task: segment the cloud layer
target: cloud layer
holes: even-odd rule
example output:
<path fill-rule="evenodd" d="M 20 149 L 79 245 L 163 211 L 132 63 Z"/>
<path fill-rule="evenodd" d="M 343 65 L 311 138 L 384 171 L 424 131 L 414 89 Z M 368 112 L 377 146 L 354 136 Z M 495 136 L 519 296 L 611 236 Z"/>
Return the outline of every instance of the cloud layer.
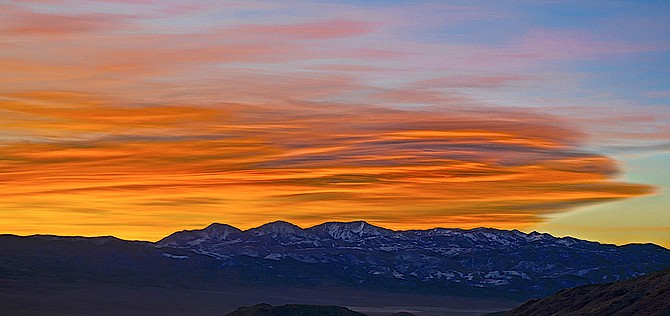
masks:
<path fill-rule="evenodd" d="M 126 238 L 154 239 L 177 229 L 197 227 L 217 220 L 246 228 L 279 218 L 307 226 L 328 220 L 365 220 L 394 228 L 424 228 L 436 226 L 528 228 L 549 216 L 587 205 L 661 192 L 665 184 L 645 185 L 622 179 L 621 155 L 667 151 L 670 135 L 666 72 L 670 33 L 662 8 L 639 4 L 623 4 L 609 11 L 582 4 L 578 15 L 554 15 L 576 4 L 559 4 L 506 6 L 497 4 L 419 2 L 412 5 L 298 1 L 219 1 L 43 0 L 35 1 L 6 1 L 0 5 L 0 212 L 0 233 L 114 234 Z"/>
<path fill-rule="evenodd" d="M 577 149 L 580 134 L 555 126 L 556 122 L 524 113 L 386 109 L 366 106 L 320 105 L 286 105 L 281 108 L 257 105 L 223 104 L 207 107 L 158 106 L 131 108 L 73 93 L 28 93 L 5 96 L 0 103 L 5 115 L 0 120 L 4 130 L 15 135 L 0 148 L 1 191 L 0 206 L 10 216 L 3 221 L 4 229 L 35 221 L 52 229 L 104 225 L 115 227 L 139 226 L 146 230 L 205 223 L 220 220 L 244 227 L 282 218 L 308 226 L 327 220 L 363 219 L 396 228 L 425 228 L 439 225 L 460 227 L 489 226 L 510 228 L 527 226 L 541 220 L 542 216 L 583 205 L 652 193 L 651 187 L 614 181 L 618 166 L 609 158 Z"/>

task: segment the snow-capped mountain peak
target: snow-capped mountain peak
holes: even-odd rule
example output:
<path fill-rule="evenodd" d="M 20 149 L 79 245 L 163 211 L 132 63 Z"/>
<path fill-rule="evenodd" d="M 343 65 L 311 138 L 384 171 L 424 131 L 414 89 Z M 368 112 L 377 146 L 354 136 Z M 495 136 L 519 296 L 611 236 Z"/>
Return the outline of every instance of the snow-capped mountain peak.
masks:
<path fill-rule="evenodd" d="M 181 247 L 184 246 L 194 246 L 206 241 L 212 242 L 216 242 L 230 240 L 234 238 L 239 237 L 242 232 L 241 230 L 230 225 L 217 223 L 213 223 L 201 230 L 185 230 L 178 232 L 176 232 L 158 241 L 158 245 L 175 246 Z"/>
<path fill-rule="evenodd" d="M 630 278 L 658 269 L 670 266 L 670 251 L 655 245 L 636 245 L 620 246 L 601 244 L 568 237 L 558 238 L 545 233 L 512 231 L 488 228 L 460 229 L 439 228 L 424 230 L 396 231 L 372 225 L 364 221 L 344 222 L 329 222 L 304 229 L 285 221 L 277 221 L 244 231 L 227 225 L 213 224 L 202 230 L 182 231 L 173 234 L 155 244 L 159 247 L 180 248 L 216 258 L 229 267 L 237 267 L 243 271 L 263 271 L 283 277 L 293 274 L 300 280 L 300 275 L 309 275 L 316 280 L 330 274 L 339 276 L 337 281 L 347 280 L 352 284 L 384 284 L 401 280 L 405 283 L 437 288 L 488 289 L 509 293 L 534 292 L 550 293 L 565 287 Z"/>
<path fill-rule="evenodd" d="M 305 235 L 304 230 L 298 226 L 288 222 L 284 221 L 275 221 L 273 222 L 267 223 L 258 227 L 248 230 L 248 232 L 256 236 L 260 236 L 272 234 L 280 236 L 287 236 L 296 235 L 300 236 Z"/>
<path fill-rule="evenodd" d="M 393 235 L 394 231 L 376 226 L 363 221 L 355 221 L 351 222 L 327 222 L 307 229 L 320 237 L 331 238 L 336 240 L 355 241 L 361 238 L 379 236 L 388 236 Z"/>

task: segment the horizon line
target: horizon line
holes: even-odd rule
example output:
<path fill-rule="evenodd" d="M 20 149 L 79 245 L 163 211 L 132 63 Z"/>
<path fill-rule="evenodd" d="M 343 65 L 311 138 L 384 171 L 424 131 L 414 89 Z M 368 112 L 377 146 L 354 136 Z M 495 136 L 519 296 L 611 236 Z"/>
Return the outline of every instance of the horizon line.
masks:
<path fill-rule="evenodd" d="M 285 223 L 296 227 L 303 231 L 327 224 L 344 224 L 363 223 L 373 227 L 382 229 L 397 233 L 417 231 L 427 231 L 440 229 L 462 231 L 471 231 L 484 229 L 491 230 L 509 232 L 518 232 L 525 235 L 537 234 L 549 236 L 558 239 L 572 239 L 605 245 L 610 245 L 618 247 L 622 247 L 630 245 L 653 245 L 670 251 L 670 248 L 664 246 L 653 242 L 635 242 L 620 244 L 609 243 L 592 240 L 583 239 L 567 235 L 565 236 L 555 236 L 550 233 L 533 230 L 527 233 L 517 229 L 503 229 L 483 226 L 471 228 L 445 227 L 436 227 L 424 229 L 399 229 L 397 230 L 371 224 L 367 221 L 363 220 L 347 221 L 328 221 L 315 225 L 307 227 L 303 227 L 285 220 L 274 220 L 261 225 L 243 230 L 232 225 L 218 222 L 213 222 L 199 229 L 185 229 L 175 231 L 155 241 L 136 239 L 125 239 L 112 235 L 61 235 L 42 233 L 26 235 L 22 235 L 9 233 L 0 233 L 0 237 L 5 236 L 12 236 L 25 238 L 36 237 L 76 238 L 92 239 L 113 238 L 121 241 L 132 242 L 141 242 L 155 244 L 168 237 L 177 233 L 186 232 L 202 231 L 213 225 L 223 225 L 234 228 L 243 233 L 258 229 L 264 226 L 277 223 Z"/>

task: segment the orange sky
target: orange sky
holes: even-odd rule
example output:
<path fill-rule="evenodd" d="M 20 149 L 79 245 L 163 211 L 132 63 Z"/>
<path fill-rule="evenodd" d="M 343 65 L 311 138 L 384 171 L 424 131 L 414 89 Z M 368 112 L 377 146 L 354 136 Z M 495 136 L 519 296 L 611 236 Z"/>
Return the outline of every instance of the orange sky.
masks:
<path fill-rule="evenodd" d="M 580 137 L 542 118 L 520 113 L 474 113 L 453 111 L 395 110 L 360 106 L 321 106 L 316 108 L 297 105 L 275 106 L 224 104 L 201 107 L 170 105 L 132 108 L 80 94 L 39 92 L 5 95 L 0 104 L 6 115 L 0 119 L 2 130 L 18 139 L 0 147 L 0 207 L 5 213 L 0 230 L 21 233 L 90 234 L 109 232 L 124 238 L 157 239 L 178 228 L 202 226 L 219 220 L 245 229 L 280 218 L 305 226 L 327 221 L 363 219 L 395 229 L 428 228 L 433 226 L 523 228 L 542 220 L 540 216 L 588 204 L 652 193 L 652 187 L 613 180 L 617 165 L 608 157 L 581 151 L 572 144 Z"/>
<path fill-rule="evenodd" d="M 262 1 L 44 0 L 10 1 L 0 5 L 0 233 L 82 235 L 113 235 L 123 238 L 155 240 L 180 229 L 200 228 L 216 221 L 247 229 L 274 220 L 287 220 L 304 227 L 334 220 L 363 220 L 394 229 L 485 226 L 545 231 L 608 242 L 653 242 L 670 247 L 670 216 L 667 212 L 670 162 L 670 89 L 667 71 L 670 32 L 662 9 L 630 3 L 615 8 L 581 5 L 573 16 L 577 3 L 511 7 L 494 4 L 418 1 L 410 6 L 394 2 L 361 4 L 344 1 Z"/>

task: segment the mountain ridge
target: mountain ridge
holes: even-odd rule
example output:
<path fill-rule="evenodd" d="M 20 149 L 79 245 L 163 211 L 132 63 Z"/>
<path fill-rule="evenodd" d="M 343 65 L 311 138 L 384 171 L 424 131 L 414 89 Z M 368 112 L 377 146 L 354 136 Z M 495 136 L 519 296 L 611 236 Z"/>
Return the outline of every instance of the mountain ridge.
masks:
<path fill-rule="evenodd" d="M 259 274 L 281 277 L 288 282 L 298 281 L 313 284 L 325 282 L 324 271 L 331 276 L 330 282 L 343 282 L 349 285 L 380 287 L 387 287 L 393 284 L 405 289 L 418 288 L 430 291 L 442 291 L 466 295 L 470 292 L 486 292 L 491 295 L 548 295 L 562 288 L 627 279 L 670 266 L 670 251 L 656 244 L 635 244 L 619 246 L 583 240 L 572 237 L 555 237 L 547 233 L 482 228 L 466 229 L 435 228 L 423 230 L 392 230 L 370 224 L 364 221 L 340 222 L 328 222 L 305 228 L 283 221 L 276 221 L 245 230 L 238 229 L 222 238 L 218 235 L 207 234 L 205 230 L 191 230 L 174 233 L 156 242 L 155 246 L 177 248 L 216 258 L 226 265 L 246 268 L 248 278 L 257 278 Z"/>
<path fill-rule="evenodd" d="M 466 229 L 461 228 L 438 227 L 423 229 L 401 229 L 395 230 L 372 224 L 364 220 L 346 221 L 330 221 L 306 227 L 299 226 L 288 221 L 280 220 L 275 220 L 258 226 L 245 229 L 241 229 L 229 224 L 214 222 L 203 228 L 199 229 L 186 229 L 172 233 L 154 242 L 155 244 L 159 244 L 173 235 L 183 233 L 204 231 L 213 226 L 223 226 L 233 229 L 237 232 L 242 233 L 259 230 L 265 227 L 270 227 L 274 224 L 288 224 L 303 231 L 309 231 L 330 224 L 342 224 L 346 226 L 356 224 L 360 225 L 361 223 L 368 227 L 397 233 L 424 232 L 484 232 L 488 231 L 513 233 L 519 235 L 525 235 L 533 238 L 540 239 L 547 236 L 551 238 L 562 240 L 578 240 L 584 242 L 588 242 L 603 245 L 609 245 L 618 247 L 622 247 L 630 245 L 649 245 L 659 247 L 670 251 L 670 249 L 658 244 L 650 242 L 636 242 L 623 244 L 619 245 L 611 243 L 607 243 L 591 240 L 582 239 L 571 236 L 555 236 L 546 232 L 540 232 L 535 230 L 525 233 L 517 229 L 508 230 L 484 226 Z M 113 236 L 91 236 L 94 237 L 115 237 Z M 32 237 L 37 235 L 28 235 Z"/>
<path fill-rule="evenodd" d="M 33 269 L 36 276 L 44 270 L 62 269 L 56 273 L 79 278 L 77 269 L 86 271 L 89 276 L 102 275 L 101 269 L 110 275 L 134 275 L 127 266 L 135 267 L 139 271 L 151 271 L 151 265 L 158 265 L 166 272 L 158 277 L 156 284 L 176 282 L 170 271 L 203 271 L 179 276 L 179 284 L 192 284 L 194 277 L 216 287 L 222 280 L 243 284 L 255 284 L 303 286 L 329 285 L 391 292 L 526 299 L 546 296 L 564 288 L 633 278 L 670 266 L 670 250 L 654 244 L 632 244 L 619 246 L 535 232 L 527 233 L 489 228 L 460 229 L 438 228 L 422 230 L 391 230 L 362 221 L 344 222 L 328 222 L 306 228 L 284 221 L 276 221 L 242 231 L 228 224 L 213 223 L 201 229 L 177 231 L 156 242 L 128 241 L 109 236 L 85 237 L 38 235 L 18 239 L 0 235 L 0 246 L 9 257 L 0 259 L 10 275 L 23 274 Z M 42 249 L 30 253 L 32 267 L 25 267 L 26 248 Z M 48 262 L 62 262 L 57 268 L 41 266 Z M 82 253 L 89 253 L 90 262 L 81 261 Z M 99 256 L 109 259 L 100 261 Z M 18 244 L 30 245 L 21 248 Z"/>

